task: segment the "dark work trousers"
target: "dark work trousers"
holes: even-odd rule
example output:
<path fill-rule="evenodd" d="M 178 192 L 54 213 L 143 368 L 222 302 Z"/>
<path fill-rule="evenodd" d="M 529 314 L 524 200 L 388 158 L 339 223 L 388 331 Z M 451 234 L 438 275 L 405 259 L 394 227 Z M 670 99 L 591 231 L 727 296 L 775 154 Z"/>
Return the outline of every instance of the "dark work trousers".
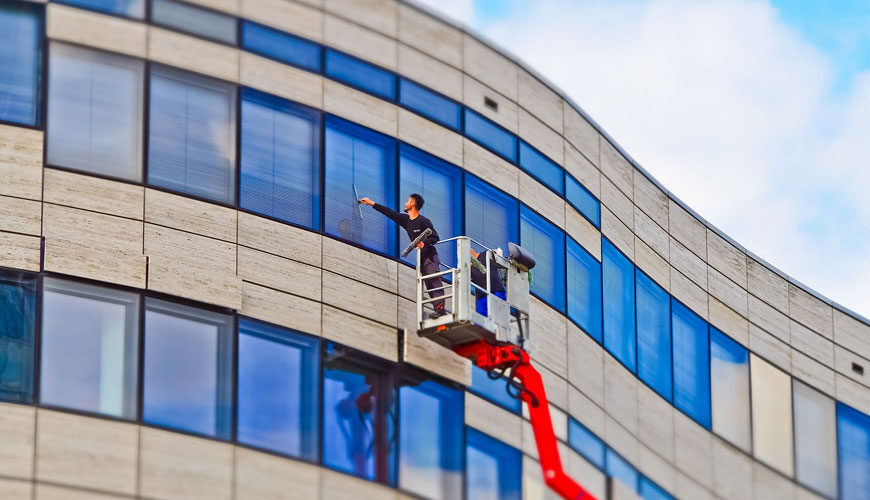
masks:
<path fill-rule="evenodd" d="M 435 253 L 432 255 L 423 259 L 422 264 L 422 275 L 428 275 L 436 273 L 440 271 L 440 262 L 438 254 Z M 439 297 L 444 295 L 444 290 L 434 290 L 433 289 L 444 287 L 441 277 L 436 277 L 423 280 L 427 290 L 432 290 L 434 291 L 428 292 L 430 298 Z M 444 311 L 444 300 L 433 301 L 433 305 L 436 310 Z"/>

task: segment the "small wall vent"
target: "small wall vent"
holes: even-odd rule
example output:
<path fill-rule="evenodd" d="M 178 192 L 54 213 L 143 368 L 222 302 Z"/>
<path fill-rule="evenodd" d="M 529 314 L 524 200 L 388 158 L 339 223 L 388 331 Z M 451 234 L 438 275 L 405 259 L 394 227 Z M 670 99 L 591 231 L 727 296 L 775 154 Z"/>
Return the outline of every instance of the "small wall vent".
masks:
<path fill-rule="evenodd" d="M 852 366 L 852 371 L 859 375 L 863 376 L 864 372 L 864 370 L 863 366 L 857 363 L 853 362 L 852 361 L 851 368 Z"/>
<path fill-rule="evenodd" d="M 498 111 L 498 103 L 494 100 L 488 97 L 484 97 L 484 102 L 485 106 L 496 112 Z"/>

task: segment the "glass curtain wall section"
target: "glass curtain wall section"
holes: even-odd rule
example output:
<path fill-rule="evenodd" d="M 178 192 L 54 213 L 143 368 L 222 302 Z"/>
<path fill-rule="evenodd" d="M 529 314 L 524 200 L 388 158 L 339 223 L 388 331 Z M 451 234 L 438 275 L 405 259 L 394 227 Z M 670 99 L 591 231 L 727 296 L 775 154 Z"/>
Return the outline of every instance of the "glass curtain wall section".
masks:
<path fill-rule="evenodd" d="M 149 135 L 148 184 L 225 204 L 233 204 L 235 200 L 236 112 L 236 89 L 234 85 L 169 68 L 157 67 L 151 69 Z"/>
<path fill-rule="evenodd" d="M 795 475 L 799 482 L 829 497 L 835 498 L 837 494 L 837 468 L 836 405 L 833 399 L 795 379 L 793 384 L 795 467 Z"/>
<path fill-rule="evenodd" d="M 457 131 L 461 130 L 462 106 L 406 79 L 402 78 L 400 82 L 400 103 L 404 106 L 417 112 L 447 127 Z"/>
<path fill-rule="evenodd" d="M 517 140 L 516 136 L 475 112 L 466 107 L 464 116 L 465 126 L 465 135 L 483 145 L 487 148 L 511 162 L 515 163 L 517 159 Z"/>
<path fill-rule="evenodd" d="M 462 171 L 450 164 L 410 146 L 403 144 L 400 147 L 400 195 L 396 207 L 399 212 L 411 193 L 419 194 L 425 199 L 421 214 L 430 219 L 441 240 L 462 235 Z M 456 259 L 455 244 L 446 243 L 437 246 L 440 260 L 445 265 L 454 266 Z M 399 230 L 399 248 L 404 249 L 411 243 L 405 230 Z M 416 251 L 402 259 L 412 265 L 416 265 Z"/>
<path fill-rule="evenodd" d="M 132 419 L 137 417 L 140 294 L 52 278 L 46 278 L 43 283 L 41 350 L 40 400 L 44 404 Z"/>
<path fill-rule="evenodd" d="M 472 175 L 465 174 L 465 234 L 482 245 L 492 249 L 501 248 L 504 255 L 507 256 L 508 250 L 507 242 L 518 242 L 518 201 Z"/>
<path fill-rule="evenodd" d="M 138 19 L 143 19 L 145 16 L 145 8 L 146 0 L 65 0 L 62 2 L 86 8 Z"/>
<path fill-rule="evenodd" d="M 170 28 L 191 33 L 200 36 L 235 45 L 237 41 L 237 35 L 236 18 L 209 10 L 203 9 L 190 5 L 169 0 L 151 0 L 151 19 L 154 24 L 166 26 Z"/>
<path fill-rule="evenodd" d="M 0 400 L 27 403 L 33 402 L 34 347 L 36 332 L 37 275 L 26 272 L 0 269 Z"/>
<path fill-rule="evenodd" d="M 49 66 L 46 164 L 74 169 L 99 175 L 139 182 L 142 177 L 142 130 L 144 63 L 135 59 L 51 42 L 49 54 Z"/>
<path fill-rule="evenodd" d="M 462 497 L 463 471 L 463 437 L 460 431 L 464 421 L 464 391 L 448 387 L 421 374 L 405 373 L 400 376 L 398 437 L 399 447 L 399 488 L 432 500 L 450 500 Z"/>
<path fill-rule="evenodd" d="M 145 304 L 145 330 L 143 380 L 143 420 L 148 423 L 226 439 L 231 437 L 233 348 L 233 316 L 222 314 L 147 297 Z"/>
<path fill-rule="evenodd" d="M 295 333 L 288 330 L 247 318 L 240 318 L 238 324 L 238 371 L 237 438 L 239 442 L 314 462 L 318 458 L 320 346 L 318 339 Z"/>
<path fill-rule="evenodd" d="M 332 116 L 327 116 L 325 122 L 325 166 L 324 227 L 326 233 L 388 255 L 394 255 L 396 246 L 396 224 L 385 216 L 358 202 L 360 198 L 367 197 L 387 207 L 396 207 L 396 161 L 397 147 L 395 139 Z"/>
<path fill-rule="evenodd" d="M 241 123 L 240 202 L 241 208 L 294 224 L 316 230 L 320 228 L 320 163 L 321 117 L 318 112 L 248 88 L 242 90 Z"/>
<path fill-rule="evenodd" d="M 572 176 L 566 173 L 565 176 L 565 200 L 597 228 L 600 228 L 600 202 L 584 187 Z"/>
<path fill-rule="evenodd" d="M 486 371 L 472 364 L 472 384 L 468 389 L 473 393 L 514 413 L 518 413 L 521 411 L 522 403 L 519 399 L 513 397 L 507 393 L 507 379 L 503 378 L 491 379 Z"/>
<path fill-rule="evenodd" d="M 315 72 L 321 72 L 321 47 L 317 44 L 283 32 L 249 21 L 243 21 L 242 28 L 242 47 L 248 50 L 277 60 Z"/>
<path fill-rule="evenodd" d="M 630 488 L 634 492 L 638 491 L 640 475 L 634 467 L 615 452 L 608 447 L 606 455 L 606 474 L 620 481 Z"/>
<path fill-rule="evenodd" d="M 396 92 L 396 77 L 391 73 L 359 59 L 328 48 L 325 51 L 325 74 L 336 79 L 390 101 L 395 100 Z"/>
<path fill-rule="evenodd" d="M 672 401 L 672 361 L 670 295 L 650 278 L 638 269 L 635 276 L 636 288 L 636 302 L 638 377 L 667 401 Z"/>
<path fill-rule="evenodd" d="M 562 231 L 523 205 L 520 214 L 520 244 L 536 258 L 536 267 L 530 272 L 531 280 L 530 291 L 559 311 L 565 311 L 565 237 Z"/>
<path fill-rule="evenodd" d="M 571 237 L 566 237 L 566 245 L 567 313 L 570 319 L 576 323 L 588 334 L 600 344 L 602 340 L 602 299 L 601 264 L 575 241 Z"/>
<path fill-rule="evenodd" d="M 520 451 L 509 446 L 476 430 L 466 427 L 466 498 L 470 500 L 522 500 L 522 455 Z"/>
<path fill-rule="evenodd" d="M 751 453 L 749 355 L 748 350 L 711 325 L 710 329 L 711 369 L 711 393 L 712 425 L 713 431 L 747 453 Z"/>
<path fill-rule="evenodd" d="M 0 5 L 0 33 L 3 33 L 3 41 L 0 45 L 0 88 L 0 121 L 36 126 L 39 122 L 40 99 L 42 71 L 42 32 L 44 7 L 38 5 L 24 2 L 8 1 Z"/>
<path fill-rule="evenodd" d="M 519 163 L 520 167 L 554 191 L 561 195 L 564 191 L 564 172 L 561 167 L 523 141 L 519 141 Z"/>
<path fill-rule="evenodd" d="M 870 497 L 870 417 L 848 406 L 837 402 L 837 424 L 839 475 L 839 492 L 841 500 L 864 500 Z"/>
<path fill-rule="evenodd" d="M 569 418 L 568 427 L 568 437 L 569 445 L 600 470 L 604 470 L 605 464 L 606 445 L 583 425 L 573 418 Z"/>
<path fill-rule="evenodd" d="M 681 303 L 671 298 L 672 324 L 674 405 L 706 429 L 711 429 L 710 371 L 709 356 L 709 335 L 707 323 Z"/>
<path fill-rule="evenodd" d="M 602 267 L 604 316 L 603 317 L 603 331 L 604 347 L 626 366 L 632 373 L 636 372 L 635 292 L 635 286 L 634 267 L 630 260 L 625 256 L 611 243 L 606 239 L 602 238 Z"/>
<path fill-rule="evenodd" d="M 790 376 L 754 354 L 750 353 L 752 421 L 753 451 L 756 459 L 764 462 L 788 476 L 793 476 L 792 393 Z"/>

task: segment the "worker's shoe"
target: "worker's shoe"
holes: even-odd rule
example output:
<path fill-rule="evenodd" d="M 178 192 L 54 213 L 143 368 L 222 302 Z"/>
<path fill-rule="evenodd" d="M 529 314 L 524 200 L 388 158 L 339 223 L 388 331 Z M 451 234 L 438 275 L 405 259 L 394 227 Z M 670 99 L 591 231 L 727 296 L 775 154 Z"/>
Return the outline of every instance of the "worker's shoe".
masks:
<path fill-rule="evenodd" d="M 443 309 L 436 309 L 429 313 L 429 319 L 436 319 L 446 314 L 446 311 Z"/>

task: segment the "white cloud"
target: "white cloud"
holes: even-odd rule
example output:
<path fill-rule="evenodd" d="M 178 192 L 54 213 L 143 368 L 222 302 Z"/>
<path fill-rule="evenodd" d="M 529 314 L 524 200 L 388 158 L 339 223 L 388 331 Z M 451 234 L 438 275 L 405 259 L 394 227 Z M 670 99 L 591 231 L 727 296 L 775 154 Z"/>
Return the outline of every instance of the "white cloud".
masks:
<path fill-rule="evenodd" d="M 849 96 L 835 94 L 836 64 L 782 21 L 773 7 L 763 0 L 663 0 L 585 1 L 544 0 L 521 5 L 500 20 L 475 19 L 466 9 L 463 20 L 513 52 L 568 93 L 643 166 L 686 203 L 734 239 L 789 274 L 836 301 L 870 316 L 870 295 L 864 292 L 870 273 L 870 197 L 865 194 L 870 182 L 870 169 L 864 168 L 870 155 L 870 74 L 855 79 Z"/>

